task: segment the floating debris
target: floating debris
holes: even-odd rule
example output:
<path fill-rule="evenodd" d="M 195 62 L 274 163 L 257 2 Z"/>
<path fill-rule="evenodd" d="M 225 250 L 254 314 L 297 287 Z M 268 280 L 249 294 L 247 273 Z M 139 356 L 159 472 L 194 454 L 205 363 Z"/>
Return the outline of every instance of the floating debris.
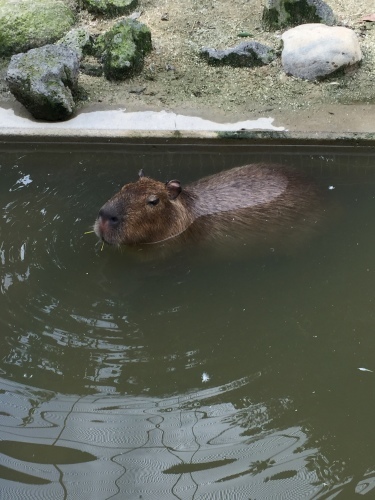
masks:
<path fill-rule="evenodd" d="M 25 186 L 33 182 L 29 174 L 27 175 L 25 175 L 20 179 L 16 181 L 16 184 L 21 184 Z"/>

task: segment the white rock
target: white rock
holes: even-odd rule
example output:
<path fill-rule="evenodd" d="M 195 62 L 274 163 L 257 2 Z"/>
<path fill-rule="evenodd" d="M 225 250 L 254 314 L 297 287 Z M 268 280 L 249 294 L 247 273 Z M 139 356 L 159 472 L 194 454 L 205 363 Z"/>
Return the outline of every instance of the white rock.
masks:
<path fill-rule="evenodd" d="M 298 26 L 287 31 L 282 36 L 283 43 L 282 60 L 282 64 L 285 72 L 294 76 L 310 80 L 325 76 L 345 66 L 352 65 L 361 60 L 362 56 L 361 51 L 357 37 L 353 30 L 343 27 L 332 27 L 317 23 L 318 24 L 306 24 Z"/>

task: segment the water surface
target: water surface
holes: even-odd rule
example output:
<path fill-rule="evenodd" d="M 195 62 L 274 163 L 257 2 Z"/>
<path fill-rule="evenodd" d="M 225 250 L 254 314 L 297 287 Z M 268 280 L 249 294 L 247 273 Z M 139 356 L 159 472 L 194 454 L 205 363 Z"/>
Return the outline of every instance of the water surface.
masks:
<path fill-rule="evenodd" d="M 375 485 L 374 418 L 375 278 L 375 153 L 373 149 L 306 148 L 107 146 L 84 145 L 3 147 L 0 157 L 0 350 L 0 478 L 1 498 L 148 498 L 214 499 L 225 498 L 328 498 L 371 494 Z M 303 170 L 320 188 L 329 209 L 324 224 L 310 240 L 288 250 L 277 246 L 218 258 L 192 249 L 161 260 L 149 260 L 105 246 L 104 250 L 90 231 L 99 207 L 125 183 L 136 179 L 139 168 L 162 180 L 178 178 L 183 184 L 223 169 L 258 161 L 276 161 Z"/>

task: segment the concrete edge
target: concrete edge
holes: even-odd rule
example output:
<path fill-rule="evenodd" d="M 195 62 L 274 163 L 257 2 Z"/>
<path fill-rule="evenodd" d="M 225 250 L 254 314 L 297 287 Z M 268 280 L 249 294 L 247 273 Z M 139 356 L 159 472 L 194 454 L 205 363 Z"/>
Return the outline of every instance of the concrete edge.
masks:
<path fill-rule="evenodd" d="M 210 131 L 197 131 L 169 130 L 165 131 L 133 130 L 110 130 L 88 129 L 81 130 L 61 128 L 48 129 L 18 128 L 0 128 L 0 143 L 4 144 L 19 143 L 55 143 L 138 144 L 146 143 L 163 144 L 192 144 L 201 143 L 241 145 L 261 144 L 269 144 L 280 145 L 284 144 L 348 146 L 364 146 L 375 147 L 375 132 L 357 132 L 351 133 L 276 131 L 243 130 L 234 132 Z"/>

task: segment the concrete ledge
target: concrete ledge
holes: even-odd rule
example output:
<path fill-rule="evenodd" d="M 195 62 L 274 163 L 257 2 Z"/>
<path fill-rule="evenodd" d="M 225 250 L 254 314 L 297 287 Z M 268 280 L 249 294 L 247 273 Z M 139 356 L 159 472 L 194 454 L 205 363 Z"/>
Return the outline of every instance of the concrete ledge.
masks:
<path fill-rule="evenodd" d="M 4 144 L 8 143 L 65 143 L 69 143 L 122 144 L 199 144 L 246 145 L 266 144 L 273 145 L 289 145 L 293 144 L 306 145 L 315 145 L 350 146 L 366 146 L 375 148 L 375 133 L 334 133 L 326 132 L 310 134 L 305 132 L 251 131 L 225 132 L 205 131 L 135 131 L 116 131 L 111 130 L 101 131 L 88 129 L 84 131 L 61 129 L 48 130 L 38 129 L 30 129 L 0 128 L 0 143 Z"/>
<path fill-rule="evenodd" d="M 350 146 L 375 146 L 375 116 L 369 115 L 374 120 L 370 128 L 367 123 L 363 130 L 346 131 L 335 128 L 331 131 L 323 131 L 323 122 L 320 123 L 320 130 L 298 131 L 294 125 L 291 129 L 282 125 L 274 126 L 274 117 L 262 117 L 237 121 L 215 121 L 201 117 L 184 115 L 165 111 L 135 111 L 129 112 L 123 109 L 85 111 L 78 114 L 69 121 L 52 123 L 33 120 L 22 109 L 18 111 L 11 108 L 0 108 L 0 143 L 50 143 L 141 144 L 193 144 L 252 145 L 267 144 L 280 145 L 284 144 Z M 375 107 L 369 107 L 366 111 L 375 111 Z M 312 124 L 305 120 L 305 127 Z M 290 117 L 285 121 L 290 123 Z M 351 125 L 346 120 L 345 125 Z M 278 121 L 283 121 L 279 116 Z"/>

